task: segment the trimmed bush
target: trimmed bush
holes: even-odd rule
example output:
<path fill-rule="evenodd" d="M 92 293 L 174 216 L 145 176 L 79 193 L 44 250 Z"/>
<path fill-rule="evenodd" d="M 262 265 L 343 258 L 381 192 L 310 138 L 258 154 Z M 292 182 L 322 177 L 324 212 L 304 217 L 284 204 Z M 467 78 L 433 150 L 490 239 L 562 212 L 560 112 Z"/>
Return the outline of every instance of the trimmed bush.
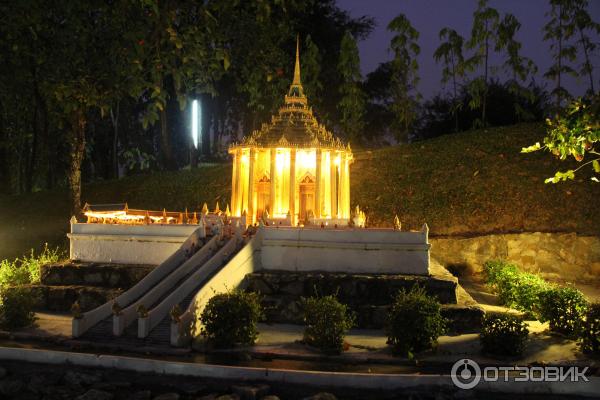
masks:
<path fill-rule="evenodd" d="M 424 288 L 414 285 L 409 292 L 403 289 L 399 291 L 394 300 L 388 313 L 385 330 L 388 338 L 387 342 L 393 347 L 393 351 L 399 355 L 411 357 L 413 353 L 433 347 L 437 342 L 438 337 L 445 332 L 446 321 L 441 314 L 441 304 L 433 297 L 428 295 Z"/>
<path fill-rule="evenodd" d="M 22 288 L 14 287 L 9 288 L 0 288 L 0 327 L 9 330 L 25 327 L 32 325 L 35 320 L 35 314 L 33 310 L 35 299 L 30 292 Z"/>
<path fill-rule="evenodd" d="M 493 313 L 485 315 L 482 324 L 482 328 L 480 334 L 480 342 L 484 353 L 496 355 L 509 355 L 514 356 L 521 355 L 524 349 L 526 341 L 528 337 L 529 331 L 524 321 L 518 316 L 506 313 L 502 314 Z"/>
<path fill-rule="evenodd" d="M 201 333 L 210 343 L 219 348 L 230 347 L 237 345 L 253 345 L 258 335 L 257 324 L 263 316 L 259 294 L 252 292 L 246 292 L 239 290 L 234 290 L 229 292 L 215 295 L 208 302 L 200 317 L 200 321 L 202 325 Z"/>
<path fill-rule="evenodd" d="M 600 354 L 600 303 L 593 303 L 588 308 L 581 331 L 581 348 L 584 353 Z"/>
<path fill-rule="evenodd" d="M 539 309 L 540 321 L 544 322 L 548 321 L 550 326 L 550 330 L 556 332 L 571 336 L 578 334 L 581 328 L 588 305 L 588 303 L 582 292 L 572 287 L 557 287 L 542 292 L 539 297 Z"/>
<path fill-rule="evenodd" d="M 304 329 L 304 341 L 309 344 L 318 348 L 325 353 L 339 353 L 343 350 L 344 338 L 349 329 L 354 325 L 355 319 L 354 315 L 349 311 L 347 305 L 340 303 L 333 294 L 328 296 L 318 297 L 303 298 L 305 331 Z"/>
<path fill-rule="evenodd" d="M 511 264 L 501 260 L 493 260 L 484 263 L 484 272 L 487 284 L 491 286 L 498 295 L 500 301 L 503 305 L 535 315 L 538 308 L 539 295 L 543 292 L 551 288 L 551 285 L 538 275 L 521 271 L 515 264 Z"/>

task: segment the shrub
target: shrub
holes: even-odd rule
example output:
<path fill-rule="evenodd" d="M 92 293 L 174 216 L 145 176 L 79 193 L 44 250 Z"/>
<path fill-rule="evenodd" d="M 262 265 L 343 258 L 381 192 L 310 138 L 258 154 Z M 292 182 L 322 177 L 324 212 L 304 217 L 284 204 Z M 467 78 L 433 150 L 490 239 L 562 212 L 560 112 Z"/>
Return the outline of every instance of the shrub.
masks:
<path fill-rule="evenodd" d="M 552 288 L 541 293 L 539 297 L 539 310 L 540 320 L 544 322 L 548 321 L 550 326 L 550 330 L 571 336 L 577 334 L 581 327 L 588 304 L 582 292 L 572 287 L 559 287 Z"/>
<path fill-rule="evenodd" d="M 0 287 L 10 286 L 14 286 L 32 283 L 38 283 L 40 279 L 40 267 L 45 264 L 59 261 L 63 254 L 58 248 L 52 250 L 46 245 L 40 254 L 36 256 L 32 248 L 30 256 L 26 256 L 21 259 L 18 258 L 12 261 L 6 260 L 0 261 Z"/>
<path fill-rule="evenodd" d="M 30 292 L 22 288 L 11 287 L 13 288 L 0 288 L 0 326 L 5 329 L 13 329 L 29 326 L 35 321 L 35 314 L 33 310 L 35 300 Z"/>
<path fill-rule="evenodd" d="M 229 292 L 215 295 L 208 302 L 200 317 L 200 321 L 202 325 L 201 333 L 211 343 L 217 347 L 231 347 L 237 345 L 252 345 L 258 336 L 257 323 L 263 316 L 259 294 L 252 292 L 246 292 L 239 290 L 234 290 Z"/>
<path fill-rule="evenodd" d="M 437 338 L 445 332 L 446 321 L 441 314 L 441 306 L 436 299 L 428 295 L 423 288 L 415 285 L 408 292 L 403 289 L 396 296 L 387 316 L 386 331 L 388 344 L 392 345 L 395 353 L 411 357 L 413 352 L 418 352 L 432 347 L 437 343 Z"/>
<path fill-rule="evenodd" d="M 499 355 L 519 355 L 523 352 L 529 331 L 524 321 L 519 316 L 508 314 L 488 314 L 483 319 L 480 337 L 480 342 L 484 353 Z"/>
<path fill-rule="evenodd" d="M 14 286 L 18 285 L 22 285 L 31 283 L 31 276 L 29 270 L 20 266 L 18 260 L 11 261 L 7 260 L 2 260 L 0 263 L 0 287 Z"/>
<path fill-rule="evenodd" d="M 498 295 L 499 300 L 502 304 L 512 308 L 534 314 L 538 308 L 539 294 L 552 287 L 547 282 L 538 275 L 521 271 L 516 265 L 499 260 L 489 261 L 484 264 L 484 272 L 487 284 L 491 286 Z"/>
<path fill-rule="evenodd" d="M 581 331 L 581 347 L 583 352 L 587 353 L 600 354 L 600 303 L 593 303 L 588 308 Z"/>
<path fill-rule="evenodd" d="M 325 352 L 334 353 L 340 353 L 343 349 L 343 342 L 345 335 L 354 324 L 355 318 L 353 314 L 349 312 L 347 305 L 340 303 L 333 294 L 328 296 L 318 297 L 303 298 L 304 308 L 304 320 L 305 324 L 304 337 L 305 342 L 316 347 Z"/>

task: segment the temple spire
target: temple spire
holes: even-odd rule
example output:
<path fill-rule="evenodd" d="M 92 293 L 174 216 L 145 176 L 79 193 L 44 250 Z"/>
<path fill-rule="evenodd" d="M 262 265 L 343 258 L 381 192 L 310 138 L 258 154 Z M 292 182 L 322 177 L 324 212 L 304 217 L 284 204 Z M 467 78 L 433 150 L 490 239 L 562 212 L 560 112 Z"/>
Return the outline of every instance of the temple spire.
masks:
<path fill-rule="evenodd" d="M 300 65 L 299 50 L 299 35 L 297 35 L 296 57 L 295 63 L 294 76 L 293 81 L 293 85 L 301 85 Z"/>

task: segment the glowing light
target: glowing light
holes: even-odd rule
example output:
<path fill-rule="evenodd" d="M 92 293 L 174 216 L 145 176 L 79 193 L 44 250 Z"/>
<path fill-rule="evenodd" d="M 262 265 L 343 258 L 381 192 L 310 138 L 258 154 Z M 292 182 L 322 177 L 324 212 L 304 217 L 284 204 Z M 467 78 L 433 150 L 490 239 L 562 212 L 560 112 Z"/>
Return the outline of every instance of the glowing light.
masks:
<path fill-rule="evenodd" d="M 279 152 L 277 152 L 275 160 L 276 166 L 276 170 L 279 172 L 283 170 L 285 163 L 285 157 L 283 153 Z"/>
<path fill-rule="evenodd" d="M 193 99 L 192 104 L 192 126 L 191 130 L 192 138 L 194 145 L 196 149 L 198 148 L 199 130 L 199 126 L 201 119 L 201 112 L 199 108 L 198 101 Z"/>
<path fill-rule="evenodd" d="M 340 165 L 341 161 L 341 157 L 338 155 L 334 160 L 334 164 L 338 166 Z"/>
<path fill-rule="evenodd" d="M 245 164 L 248 162 L 249 158 L 247 154 L 242 154 L 241 158 L 241 162 Z"/>
<path fill-rule="evenodd" d="M 308 169 L 315 168 L 316 166 L 316 152 L 314 151 L 298 151 L 297 154 L 297 159 L 298 165 L 302 168 Z"/>

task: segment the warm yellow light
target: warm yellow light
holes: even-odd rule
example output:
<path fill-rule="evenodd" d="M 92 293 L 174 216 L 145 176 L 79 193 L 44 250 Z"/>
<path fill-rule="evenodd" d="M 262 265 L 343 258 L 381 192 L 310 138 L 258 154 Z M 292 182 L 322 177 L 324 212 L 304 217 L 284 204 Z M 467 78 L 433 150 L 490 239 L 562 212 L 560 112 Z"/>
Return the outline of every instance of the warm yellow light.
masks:
<path fill-rule="evenodd" d="M 338 166 L 340 165 L 341 161 L 341 157 L 338 155 L 334 160 L 334 164 Z"/>
<path fill-rule="evenodd" d="M 276 168 L 278 172 L 282 171 L 284 167 L 285 162 L 285 158 L 283 153 L 279 152 L 277 152 L 275 161 L 276 165 Z"/>
<path fill-rule="evenodd" d="M 297 154 L 297 159 L 298 163 L 301 168 L 308 169 L 315 168 L 316 166 L 316 152 L 314 151 L 298 151 Z"/>
<path fill-rule="evenodd" d="M 242 154 L 241 158 L 241 162 L 245 164 L 247 163 L 249 158 L 247 154 Z"/>

